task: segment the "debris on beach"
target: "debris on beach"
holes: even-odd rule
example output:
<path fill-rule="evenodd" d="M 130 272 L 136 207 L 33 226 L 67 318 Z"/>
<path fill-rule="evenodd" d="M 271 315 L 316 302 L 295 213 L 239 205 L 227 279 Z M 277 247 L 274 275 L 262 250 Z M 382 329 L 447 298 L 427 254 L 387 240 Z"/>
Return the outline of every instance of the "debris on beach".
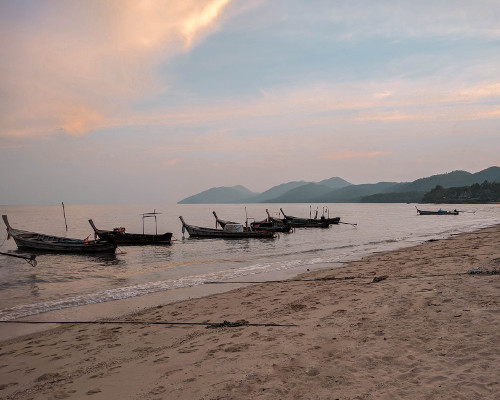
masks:
<path fill-rule="evenodd" d="M 385 276 L 375 277 L 373 278 L 372 283 L 375 283 L 383 281 L 387 279 L 388 277 L 386 274 Z"/>
<path fill-rule="evenodd" d="M 466 272 L 468 273 L 466 274 L 477 275 L 500 275 L 500 269 L 495 268 L 491 269 L 484 268 L 482 269 L 478 267 L 475 267 Z"/>
<path fill-rule="evenodd" d="M 230 322 L 230 321 L 225 320 L 221 323 L 216 323 L 210 324 L 206 327 L 207 329 L 212 328 L 231 327 L 235 327 L 244 326 L 249 324 L 249 322 L 245 320 L 239 320 L 234 322 Z"/>

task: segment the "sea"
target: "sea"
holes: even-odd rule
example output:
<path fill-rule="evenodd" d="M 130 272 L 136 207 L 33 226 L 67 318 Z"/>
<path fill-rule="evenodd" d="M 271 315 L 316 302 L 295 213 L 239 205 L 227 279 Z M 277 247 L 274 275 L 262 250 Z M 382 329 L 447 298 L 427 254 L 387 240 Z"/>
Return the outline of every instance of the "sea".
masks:
<path fill-rule="evenodd" d="M 88 222 L 91 217 L 99 230 L 124 226 L 129 233 L 173 233 L 173 244 L 150 246 L 121 246 L 114 255 L 64 254 L 36 253 L 37 266 L 33 267 L 23 259 L 0 255 L 0 321 L 34 320 L 41 321 L 71 321 L 119 316 L 148 307 L 233 289 L 244 284 L 231 282 L 262 282 L 273 279 L 287 279 L 309 271 L 342 267 L 346 263 L 376 253 L 415 245 L 426 241 L 446 238 L 500 223 L 500 204 L 482 205 L 417 205 L 424 210 L 446 209 L 463 211 L 458 215 L 418 216 L 415 204 L 350 204 L 251 204 L 187 205 L 173 204 L 129 205 L 79 205 L 65 204 L 64 211 L 61 205 L 25 206 L 0 206 L 0 213 L 7 215 L 12 227 L 47 234 L 83 239 L 93 239 L 93 231 Z M 183 233 L 179 215 L 189 224 L 215 228 L 214 210 L 221 219 L 241 222 L 265 219 L 267 210 L 278 218 L 280 207 L 289 215 L 306 218 L 313 216 L 341 217 L 341 223 L 327 228 L 298 228 L 290 233 L 280 233 L 275 239 L 251 239 L 235 240 L 213 239 L 190 239 L 187 232 Z M 33 252 L 18 249 L 5 230 L 0 237 L 0 252 L 28 256 Z M 0 324 L 0 340 L 17 333 L 12 324 Z M 156 218 L 142 218 L 143 213 L 157 212 Z"/>

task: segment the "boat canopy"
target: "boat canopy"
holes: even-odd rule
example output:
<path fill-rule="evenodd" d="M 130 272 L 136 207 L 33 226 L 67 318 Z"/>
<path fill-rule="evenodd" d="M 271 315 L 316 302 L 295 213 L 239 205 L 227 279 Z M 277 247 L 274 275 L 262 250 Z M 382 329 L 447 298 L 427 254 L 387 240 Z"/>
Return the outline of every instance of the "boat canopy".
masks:
<path fill-rule="evenodd" d="M 224 226 L 223 230 L 227 232 L 243 232 L 243 225 L 241 224 L 229 224 L 229 223 Z"/>

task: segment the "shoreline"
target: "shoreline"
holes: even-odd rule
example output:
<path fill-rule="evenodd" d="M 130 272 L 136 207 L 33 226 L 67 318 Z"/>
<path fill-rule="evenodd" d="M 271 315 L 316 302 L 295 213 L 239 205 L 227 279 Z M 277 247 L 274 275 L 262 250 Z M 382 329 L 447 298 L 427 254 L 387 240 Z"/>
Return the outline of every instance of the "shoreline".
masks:
<path fill-rule="evenodd" d="M 349 263 L 359 261 L 358 257 L 350 260 L 325 262 L 312 265 L 304 265 L 305 271 L 299 271 L 295 269 L 288 269 L 266 272 L 256 275 L 246 275 L 230 280 L 222 281 L 220 285 L 210 285 L 204 284 L 151 293 L 122 299 L 92 303 L 78 306 L 58 309 L 14 319 L 18 321 L 26 320 L 39 322 L 39 325 L 29 324 L 23 325 L 19 322 L 16 326 L 0 322 L 0 343 L 27 335 L 53 329 L 58 326 L 55 321 L 61 321 L 65 323 L 76 319 L 81 320 L 92 321 L 131 316 L 143 310 L 163 305 L 176 303 L 182 301 L 199 298 L 236 289 L 248 285 L 244 281 L 254 280 L 257 275 L 261 281 L 276 280 L 289 280 L 308 273 L 345 267 Z M 457 235 L 461 235 L 476 231 L 476 230 L 457 233 L 452 233 L 443 238 L 440 234 L 437 239 L 429 239 L 414 243 L 406 243 L 393 249 L 373 251 L 359 257 L 364 258 L 373 255 L 408 248 L 422 244 L 430 240 L 443 240 Z M 241 283 L 232 283 L 237 279 Z M 232 288 L 223 288 L 232 284 Z M 484 226 L 476 229 L 479 230 L 484 229 Z M 168 297 L 167 301 L 164 297 Z"/>
<path fill-rule="evenodd" d="M 336 268 L 304 273 L 291 280 L 245 286 L 200 298 L 179 301 L 141 310 L 126 317 L 139 321 L 207 323 L 244 320 L 256 324 L 293 324 L 297 326 L 245 326 L 208 329 L 204 326 L 128 325 L 77 325 L 65 326 L 1 342 L 3 381 L 0 385 L 0 396 L 13 400 L 52 395 L 56 398 L 93 396 L 96 400 L 115 397 L 155 399 L 167 395 L 190 399 L 275 398 L 472 398 L 493 399 L 500 389 L 495 365 L 500 365 L 500 344 L 499 275 L 472 275 L 466 273 L 473 268 L 500 269 L 500 224 L 476 231 L 364 257 Z"/>

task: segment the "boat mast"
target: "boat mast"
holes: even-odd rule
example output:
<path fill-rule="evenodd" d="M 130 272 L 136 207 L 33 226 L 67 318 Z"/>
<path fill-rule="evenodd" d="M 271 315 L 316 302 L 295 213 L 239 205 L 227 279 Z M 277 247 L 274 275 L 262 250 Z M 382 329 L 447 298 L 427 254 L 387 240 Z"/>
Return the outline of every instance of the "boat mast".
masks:
<path fill-rule="evenodd" d="M 151 213 L 144 213 L 140 215 L 142 215 L 143 225 L 143 236 L 145 233 L 144 224 L 144 220 L 145 218 L 154 217 L 155 221 L 156 232 L 156 236 L 158 234 L 157 227 L 157 219 L 156 215 L 162 214 L 158 212 L 156 212 L 156 209 L 153 209 L 155 210 Z"/>
<path fill-rule="evenodd" d="M 64 202 L 62 202 L 62 206 L 64 218 L 65 222 L 66 232 L 68 231 L 67 223 L 66 219 L 65 210 Z"/>

